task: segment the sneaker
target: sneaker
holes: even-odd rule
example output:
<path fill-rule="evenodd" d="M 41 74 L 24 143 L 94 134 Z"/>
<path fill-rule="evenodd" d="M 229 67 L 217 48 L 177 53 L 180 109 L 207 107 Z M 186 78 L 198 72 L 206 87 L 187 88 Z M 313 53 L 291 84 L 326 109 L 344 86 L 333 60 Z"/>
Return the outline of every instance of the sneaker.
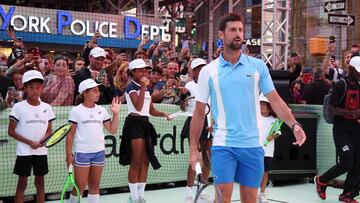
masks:
<path fill-rule="evenodd" d="M 325 183 L 321 183 L 319 179 L 321 177 L 319 176 L 315 176 L 314 178 L 314 182 L 318 196 L 323 200 L 327 199 L 326 198 L 326 192 L 327 184 Z"/>
<path fill-rule="evenodd" d="M 269 203 L 269 201 L 265 193 L 259 193 L 258 198 L 258 203 Z"/>
<path fill-rule="evenodd" d="M 189 196 L 187 198 L 186 196 L 184 203 L 193 203 L 193 198 Z"/>
<path fill-rule="evenodd" d="M 354 199 L 355 198 L 351 197 L 351 193 L 346 193 L 348 194 L 341 194 L 339 197 L 339 203 L 360 203 Z"/>

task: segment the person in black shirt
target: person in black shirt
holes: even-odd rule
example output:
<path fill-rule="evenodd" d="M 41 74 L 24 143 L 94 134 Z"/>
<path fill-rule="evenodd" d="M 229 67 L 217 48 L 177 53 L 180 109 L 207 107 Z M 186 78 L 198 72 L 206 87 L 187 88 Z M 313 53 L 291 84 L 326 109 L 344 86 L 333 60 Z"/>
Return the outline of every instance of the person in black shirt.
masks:
<path fill-rule="evenodd" d="M 310 83 L 306 85 L 305 85 L 302 93 L 302 97 L 305 103 L 308 104 L 317 104 L 322 105 L 325 96 L 329 91 L 331 87 L 331 86 L 325 79 L 325 74 L 322 70 L 321 68 L 317 68 L 314 74 L 314 80 Z"/>
<path fill-rule="evenodd" d="M 289 78 L 289 85 L 291 86 L 296 79 L 300 76 L 302 71 L 301 58 L 299 54 L 295 52 L 291 54 L 291 57 L 288 62 Z"/>
<path fill-rule="evenodd" d="M 104 81 L 98 81 L 99 76 L 100 74 L 100 70 L 102 69 L 106 54 L 105 50 L 99 47 L 96 47 L 91 50 L 89 58 L 90 62 L 89 66 L 84 68 L 77 72 L 76 73 L 73 77 L 75 85 L 75 95 L 74 93 L 75 99 L 78 94 L 79 94 L 78 91 L 79 85 L 82 81 L 87 79 L 90 78 L 94 79 L 95 81 L 102 84 L 99 88 L 100 92 L 100 98 L 98 102 L 98 104 L 110 104 L 114 95 L 113 80 L 108 73 L 105 80 L 104 78 Z"/>
<path fill-rule="evenodd" d="M 358 195 L 358 185 L 360 174 L 360 87 L 359 83 L 360 79 L 360 56 L 356 55 L 351 58 L 349 65 L 349 74 L 345 78 L 346 86 L 343 79 L 341 80 L 334 85 L 332 94 L 330 99 L 329 112 L 334 115 L 333 135 L 335 143 L 338 163 L 320 176 L 316 176 L 314 180 L 317 190 L 318 195 L 323 199 L 326 199 L 326 192 L 327 182 L 347 172 L 346 180 L 345 180 L 343 193 L 339 197 L 339 202 L 358 202 L 353 198 Z M 339 101 L 344 93 L 345 90 L 345 95 L 341 101 Z"/>

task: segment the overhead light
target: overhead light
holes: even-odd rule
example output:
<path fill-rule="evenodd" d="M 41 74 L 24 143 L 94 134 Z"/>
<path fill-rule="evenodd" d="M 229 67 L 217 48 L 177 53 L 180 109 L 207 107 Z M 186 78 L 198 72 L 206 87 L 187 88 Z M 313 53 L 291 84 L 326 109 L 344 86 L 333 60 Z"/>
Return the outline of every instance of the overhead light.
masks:
<path fill-rule="evenodd" d="M 52 53 L 56 52 L 53 50 L 48 51 L 51 53 Z"/>
<path fill-rule="evenodd" d="M 251 10 L 253 9 L 250 8 L 246 9 L 247 14 L 248 13 L 251 13 L 253 11 Z"/>

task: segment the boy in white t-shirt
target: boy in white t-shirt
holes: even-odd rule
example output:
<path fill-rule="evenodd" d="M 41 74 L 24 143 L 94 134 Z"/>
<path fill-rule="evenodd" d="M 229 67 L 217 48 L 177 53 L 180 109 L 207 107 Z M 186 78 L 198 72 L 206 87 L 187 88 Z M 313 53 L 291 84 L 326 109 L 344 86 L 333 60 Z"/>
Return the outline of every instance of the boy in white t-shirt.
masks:
<path fill-rule="evenodd" d="M 37 202 L 45 202 L 45 197 L 44 176 L 48 173 L 47 150 L 42 143 L 47 137 L 51 135 L 51 123 L 55 118 L 55 116 L 51 106 L 45 103 L 41 102 L 39 98 L 43 89 L 43 77 L 41 73 L 34 70 L 26 72 L 23 76 L 22 81 L 24 85 L 24 90 L 27 95 L 27 99 L 14 105 L 9 116 L 10 120 L 8 130 L 9 135 L 18 141 L 16 151 L 17 158 L 14 168 L 14 174 L 19 175 L 15 197 L 15 202 L 18 203 L 23 202 L 24 197 L 24 193 L 26 189 L 28 176 L 30 176 L 32 168 L 35 176 L 35 185 L 37 193 Z"/>
<path fill-rule="evenodd" d="M 272 108 L 267 98 L 262 94 L 261 94 L 259 98 L 260 104 L 261 114 L 263 129 L 261 135 L 262 141 L 264 144 L 267 140 L 268 144 L 265 146 L 263 146 L 264 152 L 264 174 L 262 179 L 261 184 L 260 192 L 258 196 L 258 203 L 269 203 L 269 202 L 265 194 L 265 189 L 267 185 L 268 179 L 268 174 L 271 169 L 271 165 L 272 159 L 274 155 L 274 149 L 275 145 L 274 140 L 281 135 L 281 131 L 279 130 L 268 136 L 273 124 L 276 120 L 277 117 Z"/>

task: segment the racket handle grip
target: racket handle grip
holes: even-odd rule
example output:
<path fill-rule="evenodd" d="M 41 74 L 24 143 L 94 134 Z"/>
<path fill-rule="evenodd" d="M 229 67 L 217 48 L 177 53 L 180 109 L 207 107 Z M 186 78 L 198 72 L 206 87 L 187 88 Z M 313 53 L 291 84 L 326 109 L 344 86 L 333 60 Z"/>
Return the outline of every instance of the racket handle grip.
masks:
<path fill-rule="evenodd" d="M 269 141 L 267 139 L 264 143 L 265 148 L 269 143 Z"/>
<path fill-rule="evenodd" d="M 69 173 L 73 173 L 73 164 L 70 164 L 68 170 Z"/>
<path fill-rule="evenodd" d="M 212 125 L 212 123 L 210 114 L 211 113 L 207 114 L 206 119 L 207 117 L 207 127 L 211 127 Z"/>
<path fill-rule="evenodd" d="M 199 162 L 197 162 L 195 166 L 195 171 L 197 176 L 202 174 L 202 171 L 201 166 Z"/>

